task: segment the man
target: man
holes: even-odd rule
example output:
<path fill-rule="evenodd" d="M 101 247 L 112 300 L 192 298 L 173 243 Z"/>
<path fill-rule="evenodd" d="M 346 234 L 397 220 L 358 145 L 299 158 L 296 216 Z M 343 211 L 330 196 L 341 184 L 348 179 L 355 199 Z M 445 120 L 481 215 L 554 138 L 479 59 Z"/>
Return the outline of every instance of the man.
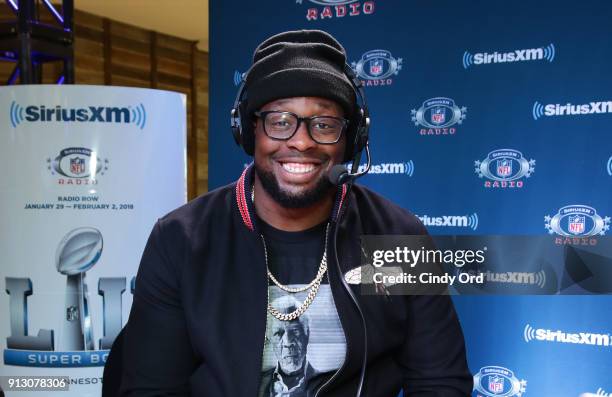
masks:
<path fill-rule="evenodd" d="M 125 331 L 121 396 L 353 396 L 394 397 L 402 390 L 409 396 L 470 396 L 473 381 L 466 364 L 463 336 L 449 296 L 361 296 L 358 287 L 343 283 L 343 275 L 360 265 L 360 235 L 427 234 L 418 218 L 363 187 L 331 184 L 334 166 L 352 159 L 363 148 L 364 112 L 356 98 L 357 89 L 347 74 L 345 50 L 333 37 L 322 31 L 283 32 L 266 40 L 257 48 L 237 105 L 240 119 L 234 118 L 235 135 L 246 152 L 254 155 L 254 164 L 245 170 L 237 182 L 206 194 L 160 219 L 151 233 L 138 272 L 133 304 Z M 293 332 L 290 339 L 284 334 L 265 338 L 273 332 Z M 302 324 L 308 315 L 308 332 Z"/>

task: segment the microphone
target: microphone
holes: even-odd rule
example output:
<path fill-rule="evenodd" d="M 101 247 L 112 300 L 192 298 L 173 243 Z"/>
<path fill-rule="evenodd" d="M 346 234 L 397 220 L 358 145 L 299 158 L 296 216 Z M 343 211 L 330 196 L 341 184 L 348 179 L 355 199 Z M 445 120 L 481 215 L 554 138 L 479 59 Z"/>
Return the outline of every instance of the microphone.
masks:
<path fill-rule="evenodd" d="M 344 183 L 348 177 L 348 169 L 343 165 L 339 164 L 332 167 L 328 174 L 328 178 L 331 183 L 335 185 L 340 185 Z"/>
<path fill-rule="evenodd" d="M 364 334 L 364 345 L 363 349 L 364 353 L 360 371 L 360 375 L 356 397 L 361 397 L 367 362 L 368 343 L 367 330 L 367 326 L 363 312 L 358 300 L 345 279 L 342 275 L 343 273 L 340 266 L 340 262 L 338 258 L 338 235 L 339 225 L 335 224 L 333 228 L 332 244 L 335 263 L 338 274 L 340 274 L 340 281 L 343 287 L 353 302 L 360 316 Z M 332 167 L 328 174 L 328 178 L 331 183 L 338 186 L 348 183 L 346 193 L 350 192 L 351 187 L 354 180 L 368 173 L 371 166 L 371 159 L 368 144 L 366 140 L 365 148 L 367 159 L 367 163 L 365 169 L 361 172 L 351 172 L 343 165 L 339 164 Z M 361 156 L 361 152 L 357 152 L 353 160 L 352 169 L 357 171 Z"/>
<path fill-rule="evenodd" d="M 339 164 L 332 167 L 328 174 L 328 178 L 331 183 L 338 186 L 347 183 L 352 183 L 356 179 L 368 173 L 370 169 L 371 165 L 371 159 L 369 150 L 369 146 L 366 144 L 365 148 L 367 160 L 366 168 L 363 171 L 354 173 L 350 172 L 344 165 Z"/>

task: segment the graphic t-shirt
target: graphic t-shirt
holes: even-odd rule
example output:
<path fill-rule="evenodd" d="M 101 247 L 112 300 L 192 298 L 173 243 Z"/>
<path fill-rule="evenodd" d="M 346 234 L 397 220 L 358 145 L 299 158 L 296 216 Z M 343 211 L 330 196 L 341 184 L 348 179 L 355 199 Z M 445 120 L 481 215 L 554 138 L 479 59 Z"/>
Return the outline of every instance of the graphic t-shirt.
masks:
<path fill-rule="evenodd" d="M 316 392 L 344 363 L 346 348 L 346 341 L 336 309 L 326 273 L 315 299 L 305 312 L 298 319 L 291 321 L 281 321 L 267 313 L 266 340 L 264 346 L 261 383 L 258 397 L 313 397 Z M 315 278 L 323 255 L 326 223 L 301 232 L 287 232 L 276 229 L 260 221 L 267 248 L 269 269 L 281 285 L 294 288 L 306 286 Z M 294 293 L 283 291 L 269 279 L 269 300 L 273 307 L 284 313 L 292 312 L 303 303 L 309 291 Z"/>

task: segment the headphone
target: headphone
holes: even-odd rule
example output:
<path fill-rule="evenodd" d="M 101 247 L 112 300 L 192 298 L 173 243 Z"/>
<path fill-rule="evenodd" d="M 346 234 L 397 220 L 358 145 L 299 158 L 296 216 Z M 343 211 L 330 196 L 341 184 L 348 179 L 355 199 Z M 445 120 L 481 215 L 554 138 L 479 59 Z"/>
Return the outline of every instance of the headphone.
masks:
<path fill-rule="evenodd" d="M 345 64 L 344 69 L 344 73 L 349 80 L 357 98 L 358 102 L 354 113 L 349 122 L 348 127 L 346 132 L 348 136 L 354 134 L 355 138 L 353 142 L 347 142 L 347 150 L 344 161 L 348 161 L 356 157 L 367 145 L 369 137 L 369 131 L 370 123 L 369 110 L 366 102 L 363 82 L 360 80 L 350 65 Z M 241 82 L 231 113 L 230 125 L 234 139 L 237 145 L 242 147 L 246 154 L 253 156 L 255 139 L 252 125 L 246 111 L 248 96 L 246 88 L 246 79 L 247 73 L 243 73 L 241 77 Z"/>

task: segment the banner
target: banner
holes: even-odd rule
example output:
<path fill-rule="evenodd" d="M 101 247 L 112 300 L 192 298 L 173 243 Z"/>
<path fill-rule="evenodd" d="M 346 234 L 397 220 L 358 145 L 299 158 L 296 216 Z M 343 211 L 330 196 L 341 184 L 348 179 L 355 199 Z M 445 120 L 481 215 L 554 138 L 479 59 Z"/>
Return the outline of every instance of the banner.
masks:
<path fill-rule="evenodd" d="M 604 1 L 543 0 L 535 2 L 470 1 L 452 2 L 423 2 L 399 0 L 370 0 L 212 1 L 210 11 L 210 189 L 235 181 L 246 163 L 252 161 L 231 140 L 228 116 L 243 74 L 251 66 L 254 47 L 273 34 L 295 29 L 322 29 L 334 35 L 347 50 L 347 61 L 363 81 L 371 116 L 370 144 L 373 167 L 360 182 L 416 214 L 433 235 L 537 235 L 542 243 L 541 250 L 564 250 L 572 254 L 588 249 L 600 249 L 603 236 L 609 236 L 612 213 L 612 80 L 610 76 L 612 53 L 606 39 L 612 35 L 612 2 Z M 608 289 L 606 296 L 453 296 L 466 337 L 469 364 L 475 379 L 474 396 L 561 396 L 566 397 L 609 396 L 612 391 L 612 304 Z M 538 251 L 525 246 L 516 250 L 517 257 L 535 257 Z M 576 262 L 570 256 L 564 262 Z M 504 279 L 491 278 L 500 284 Z"/>
<path fill-rule="evenodd" d="M 157 90 L 115 87 L 35 85 L 0 87 L 0 220 L 0 272 L 4 293 L 0 295 L 0 345 L 3 357 L 0 372 L 7 395 L 13 395 L 12 390 L 60 390 L 58 381 L 42 381 L 41 377 L 60 376 L 68 382 L 68 391 L 54 392 L 58 396 L 100 396 L 102 370 L 112 343 L 128 317 L 136 272 L 147 237 L 156 219 L 186 201 L 186 97 L 181 94 Z M 21 392 L 19 396 L 40 395 L 35 392 Z"/>

